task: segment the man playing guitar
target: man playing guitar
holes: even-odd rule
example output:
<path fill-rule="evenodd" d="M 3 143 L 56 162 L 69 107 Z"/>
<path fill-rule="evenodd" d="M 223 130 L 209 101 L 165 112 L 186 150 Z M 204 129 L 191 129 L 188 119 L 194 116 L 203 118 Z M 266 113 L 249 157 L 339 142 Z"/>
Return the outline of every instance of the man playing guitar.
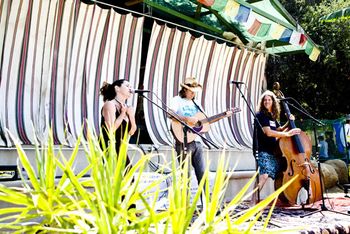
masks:
<path fill-rule="evenodd" d="M 197 116 L 205 116 L 203 109 L 200 105 L 196 103 L 194 99 L 196 93 L 202 90 L 202 86 L 197 82 L 195 78 L 191 77 L 186 78 L 184 83 L 180 84 L 181 88 L 178 96 L 173 97 L 170 101 L 170 109 L 176 114 L 179 119 L 187 124 L 194 129 L 198 127 L 198 132 L 203 132 L 207 131 L 209 127 L 202 128 L 201 119 Z M 175 149 L 178 155 L 181 156 L 177 158 L 180 162 L 184 160 L 187 155 L 191 155 L 191 163 L 194 169 L 198 183 L 199 184 L 203 176 L 205 168 L 203 153 L 203 148 L 202 144 L 198 141 L 195 140 L 198 139 L 197 135 L 189 131 L 186 134 L 188 138 L 186 142 L 184 142 L 184 135 L 183 129 L 181 123 L 174 120 L 172 122 L 172 131 L 176 141 L 175 145 Z M 210 120 L 210 118 L 207 119 L 209 123 L 214 122 L 224 117 L 232 116 L 233 111 L 228 111 L 216 116 Z M 184 147 L 184 143 L 187 143 L 186 153 L 183 153 Z"/>
<path fill-rule="evenodd" d="M 174 111 L 179 119 L 185 122 L 191 126 L 195 125 L 199 120 L 194 116 L 199 112 L 203 112 L 201 107 L 194 101 L 195 93 L 202 90 L 202 86 L 197 82 L 195 78 L 191 77 L 190 78 L 186 78 L 184 83 L 180 84 L 181 88 L 178 96 L 173 97 L 170 101 L 170 107 L 172 111 Z M 191 156 L 191 163 L 194 169 L 198 183 L 199 184 L 203 176 L 205 168 L 203 153 L 203 148 L 202 144 L 198 141 L 194 141 L 190 142 L 187 142 L 187 154 Z M 175 149 L 177 153 L 179 162 L 183 161 L 187 155 L 183 154 L 184 144 L 182 139 L 175 139 L 176 141 L 175 145 Z"/>

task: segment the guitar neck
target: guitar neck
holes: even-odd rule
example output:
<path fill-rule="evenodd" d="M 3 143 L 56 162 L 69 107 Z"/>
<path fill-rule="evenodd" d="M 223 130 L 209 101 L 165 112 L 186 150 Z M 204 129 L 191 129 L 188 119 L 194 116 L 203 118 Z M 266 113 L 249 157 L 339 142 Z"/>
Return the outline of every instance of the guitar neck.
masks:
<path fill-rule="evenodd" d="M 215 122 L 225 117 L 227 114 L 226 112 L 222 112 L 222 113 L 215 115 L 205 119 L 201 120 L 202 123 L 210 123 L 210 124 Z"/>

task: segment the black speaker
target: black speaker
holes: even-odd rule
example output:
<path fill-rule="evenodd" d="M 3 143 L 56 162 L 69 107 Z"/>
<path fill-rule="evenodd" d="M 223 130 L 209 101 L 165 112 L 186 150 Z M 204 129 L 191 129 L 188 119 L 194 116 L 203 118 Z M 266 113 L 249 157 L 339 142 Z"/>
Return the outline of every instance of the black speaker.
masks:
<path fill-rule="evenodd" d="M 18 173 L 17 166 L 15 165 L 1 165 L 0 168 L 0 181 L 11 181 L 18 180 Z"/>

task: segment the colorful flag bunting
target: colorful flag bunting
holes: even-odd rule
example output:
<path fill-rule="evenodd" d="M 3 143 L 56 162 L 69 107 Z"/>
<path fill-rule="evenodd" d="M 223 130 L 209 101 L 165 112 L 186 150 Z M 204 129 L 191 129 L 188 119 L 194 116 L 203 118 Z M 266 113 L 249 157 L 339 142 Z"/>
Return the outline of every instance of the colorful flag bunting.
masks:
<path fill-rule="evenodd" d="M 305 52 L 307 55 L 311 55 L 313 48 L 313 44 L 311 42 L 307 41 L 306 44 L 305 48 Z"/>
<path fill-rule="evenodd" d="M 262 23 L 259 30 L 257 34 L 258 37 L 264 37 L 269 33 L 271 26 L 271 24 L 263 23 Z"/>
<path fill-rule="evenodd" d="M 197 0 L 198 2 L 204 5 L 209 7 L 213 5 L 215 0 Z"/>
<path fill-rule="evenodd" d="M 308 41 L 306 36 L 301 28 L 296 30 L 289 29 L 277 23 L 263 23 L 257 19 L 256 15 L 250 8 L 245 6 L 238 3 L 234 0 L 196 0 L 200 3 L 211 8 L 212 9 L 219 12 L 227 20 L 235 23 L 239 22 L 242 26 L 246 28 L 248 33 L 254 36 L 259 37 L 264 37 L 269 36 L 273 39 L 281 41 L 290 43 L 291 45 L 298 46 L 305 48 L 305 52 L 311 60 L 316 61 L 321 51 L 312 43 Z"/>
<path fill-rule="evenodd" d="M 277 40 L 278 39 L 281 37 L 283 32 L 284 32 L 285 28 L 286 27 L 282 27 L 284 26 L 278 24 L 274 24 L 274 26 L 272 30 L 271 36 L 272 38 Z"/>
<path fill-rule="evenodd" d="M 249 16 L 251 11 L 251 9 L 245 6 L 241 5 L 239 5 L 239 8 L 237 16 L 234 18 L 238 21 L 242 23 L 247 22 Z"/>
<path fill-rule="evenodd" d="M 286 28 L 279 39 L 281 41 L 285 42 L 289 42 L 290 38 L 292 34 L 293 30 L 292 30 L 288 28 Z"/>
<path fill-rule="evenodd" d="M 231 20 L 235 18 L 238 12 L 239 8 L 240 5 L 236 2 L 232 0 L 228 0 L 228 1 L 223 11 L 224 14 Z"/>
<path fill-rule="evenodd" d="M 257 35 L 256 34 L 259 30 L 262 23 L 256 19 L 255 20 L 253 24 L 248 30 L 249 33 L 253 35 Z"/>
<path fill-rule="evenodd" d="M 292 34 L 290 38 L 289 43 L 293 45 L 298 46 L 300 41 L 301 33 L 298 32 L 293 30 Z"/>
<path fill-rule="evenodd" d="M 215 0 L 214 4 L 210 7 L 214 10 L 218 11 L 222 11 L 225 7 L 227 4 L 228 0 Z"/>
<path fill-rule="evenodd" d="M 316 61 L 320 53 L 320 51 L 317 47 L 313 47 L 313 49 L 310 55 L 309 56 L 310 60 L 315 61 Z"/>
<path fill-rule="evenodd" d="M 249 15 L 247 22 L 246 21 L 243 25 L 248 29 L 250 29 L 253 25 L 256 19 L 255 13 L 253 12 L 252 11 Z"/>
<path fill-rule="evenodd" d="M 300 39 L 299 44 L 300 46 L 304 46 L 305 42 L 307 41 L 307 37 L 303 34 L 302 33 Z"/>

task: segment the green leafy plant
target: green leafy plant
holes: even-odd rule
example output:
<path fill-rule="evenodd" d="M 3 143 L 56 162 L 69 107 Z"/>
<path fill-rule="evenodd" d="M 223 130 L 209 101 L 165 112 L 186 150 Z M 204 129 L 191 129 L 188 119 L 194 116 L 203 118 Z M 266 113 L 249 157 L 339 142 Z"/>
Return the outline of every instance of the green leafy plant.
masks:
<path fill-rule="evenodd" d="M 250 195 L 249 190 L 255 180 L 254 176 L 229 203 L 225 204 L 223 200 L 229 180 L 232 172 L 227 173 L 227 164 L 223 156 L 219 162 L 212 187 L 210 185 L 208 166 L 191 201 L 191 186 L 189 174 L 189 159 L 185 160 L 177 166 L 175 152 L 172 157 L 170 174 L 163 173 L 168 164 L 159 169 L 159 178 L 141 188 L 140 183 L 143 173 L 148 162 L 154 155 L 150 154 L 144 155 L 130 167 L 126 162 L 128 143 L 123 143 L 117 156 L 112 132 L 110 136 L 110 144 L 106 147 L 100 147 L 100 141 L 94 132 L 89 128 L 86 140 L 82 140 L 82 135 L 78 139 L 69 158 L 63 155 L 61 148 L 56 150 L 51 133 L 46 146 L 36 146 L 36 165 L 31 165 L 28 158 L 18 141 L 14 140 L 18 153 L 20 164 L 25 170 L 28 176 L 28 181 L 22 176 L 23 188 L 8 188 L 0 184 L 0 201 L 7 203 L 10 207 L 0 208 L 0 230 L 10 230 L 20 233 L 26 232 L 31 233 L 125 233 L 132 231 L 139 233 L 189 233 L 193 232 L 210 233 L 223 233 L 248 232 L 256 229 L 255 224 L 267 205 L 276 200 L 278 196 L 288 184 L 286 184 L 257 205 L 239 213 L 235 211 L 238 205 Z M 160 193 L 164 192 L 159 184 L 166 179 L 172 179 L 172 184 L 167 188 L 169 208 L 165 210 L 156 210 L 156 204 Z M 82 148 L 89 164 L 78 173 L 74 172 L 74 166 L 78 153 Z M 198 209 L 197 204 L 202 194 L 204 194 L 202 209 Z M 57 179 L 57 171 L 61 171 L 63 175 Z M 265 221 L 265 229 L 270 216 Z M 136 208 L 132 208 L 132 204 L 137 204 Z M 123 142 L 127 141 L 126 133 Z"/>

